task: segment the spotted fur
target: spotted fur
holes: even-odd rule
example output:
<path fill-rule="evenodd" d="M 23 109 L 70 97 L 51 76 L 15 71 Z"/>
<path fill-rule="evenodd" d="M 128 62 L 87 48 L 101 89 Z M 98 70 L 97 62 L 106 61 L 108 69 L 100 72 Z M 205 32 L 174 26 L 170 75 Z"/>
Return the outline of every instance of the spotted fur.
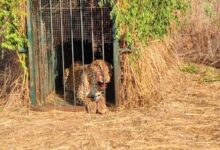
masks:
<path fill-rule="evenodd" d="M 74 92 L 73 79 L 75 79 L 75 94 L 78 101 L 83 103 L 85 105 L 86 109 L 89 113 L 100 113 L 102 114 L 107 112 L 108 110 L 106 106 L 105 99 L 103 93 L 106 86 L 110 81 L 111 77 L 111 69 L 112 69 L 105 61 L 101 60 L 96 60 L 91 63 L 91 64 L 82 66 L 84 65 L 76 64 L 71 66 L 68 70 L 66 81 L 66 90 L 73 93 Z"/>

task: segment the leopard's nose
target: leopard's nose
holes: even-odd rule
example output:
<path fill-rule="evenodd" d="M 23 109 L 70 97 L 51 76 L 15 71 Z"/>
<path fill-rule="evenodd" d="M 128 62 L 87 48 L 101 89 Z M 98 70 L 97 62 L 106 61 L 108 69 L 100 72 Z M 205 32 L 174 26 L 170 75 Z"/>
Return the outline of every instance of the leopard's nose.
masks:
<path fill-rule="evenodd" d="M 92 100 L 95 101 L 96 101 L 100 98 L 101 94 L 96 95 L 92 96 Z"/>
<path fill-rule="evenodd" d="M 105 77 L 104 76 L 102 80 L 103 82 L 101 83 L 108 83 L 109 81 L 109 79 Z"/>
<path fill-rule="evenodd" d="M 107 78 L 106 77 L 103 83 L 109 83 L 110 80 Z"/>

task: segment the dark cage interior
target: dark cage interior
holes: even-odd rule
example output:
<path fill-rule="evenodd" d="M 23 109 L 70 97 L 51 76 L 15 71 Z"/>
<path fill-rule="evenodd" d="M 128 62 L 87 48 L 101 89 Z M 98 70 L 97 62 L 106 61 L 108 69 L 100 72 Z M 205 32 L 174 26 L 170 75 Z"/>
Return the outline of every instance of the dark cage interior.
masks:
<path fill-rule="evenodd" d="M 80 62 L 84 65 L 88 64 L 97 59 L 102 59 L 111 64 L 114 65 L 113 52 L 113 45 L 114 41 L 113 36 L 113 24 L 110 16 L 111 8 L 108 6 L 99 7 L 98 2 L 100 0 L 33 0 L 32 5 L 32 15 L 34 50 L 36 88 L 37 99 L 41 102 L 46 102 L 48 95 L 53 94 L 62 95 L 63 99 L 69 102 L 66 97 L 65 90 L 65 69 L 71 66 L 72 64 Z M 105 93 L 106 95 L 107 103 L 115 104 L 114 75 L 113 75 Z M 74 99 L 69 101 L 74 102 Z"/>

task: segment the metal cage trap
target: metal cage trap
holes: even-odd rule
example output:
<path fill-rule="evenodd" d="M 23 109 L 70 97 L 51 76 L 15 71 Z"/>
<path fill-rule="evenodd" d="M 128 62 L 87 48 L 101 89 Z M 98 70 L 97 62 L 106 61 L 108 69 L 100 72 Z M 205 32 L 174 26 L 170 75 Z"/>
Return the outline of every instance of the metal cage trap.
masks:
<path fill-rule="evenodd" d="M 28 26 L 29 44 L 30 42 L 29 51 L 30 79 L 31 99 L 34 104 L 37 100 L 41 103 L 46 103 L 48 97 L 51 93 L 60 95 L 66 102 L 65 87 L 64 70 L 70 66 L 70 65 L 80 61 L 83 65 L 91 63 L 94 59 L 103 59 L 114 66 L 114 75 L 112 76 L 112 80 L 106 91 L 107 102 L 117 105 L 117 92 L 118 87 L 117 83 L 118 73 L 118 55 L 117 42 L 114 38 L 113 34 L 113 22 L 110 17 L 111 7 L 107 5 L 100 7 L 98 3 L 100 0 L 29 0 L 28 3 L 29 9 Z M 75 97 L 73 100 L 73 104 L 75 104 Z"/>

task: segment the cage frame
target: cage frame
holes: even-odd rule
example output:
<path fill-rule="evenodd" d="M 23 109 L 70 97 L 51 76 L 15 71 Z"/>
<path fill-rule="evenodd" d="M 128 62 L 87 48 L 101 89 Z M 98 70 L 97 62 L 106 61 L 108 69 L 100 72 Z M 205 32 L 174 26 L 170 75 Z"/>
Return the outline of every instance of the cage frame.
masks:
<path fill-rule="evenodd" d="M 33 29 L 33 19 L 32 21 L 33 15 L 33 0 L 27 0 L 27 34 L 28 48 L 29 76 L 29 91 L 30 101 L 32 106 L 37 106 L 37 102 L 36 83 L 36 73 L 35 58 L 34 54 L 36 50 L 34 46 L 35 42 L 33 39 L 33 34 L 34 36 Z M 112 25 L 113 32 L 113 36 L 112 34 L 113 42 L 113 65 L 114 75 L 113 73 L 114 82 L 114 86 L 115 90 L 114 95 L 115 93 L 115 98 L 114 103 L 115 101 L 115 107 L 120 107 L 120 78 L 121 74 L 120 65 L 120 53 L 119 42 L 117 38 L 115 37 L 116 29 L 114 21 L 114 19 L 112 20 L 113 26 Z"/>

